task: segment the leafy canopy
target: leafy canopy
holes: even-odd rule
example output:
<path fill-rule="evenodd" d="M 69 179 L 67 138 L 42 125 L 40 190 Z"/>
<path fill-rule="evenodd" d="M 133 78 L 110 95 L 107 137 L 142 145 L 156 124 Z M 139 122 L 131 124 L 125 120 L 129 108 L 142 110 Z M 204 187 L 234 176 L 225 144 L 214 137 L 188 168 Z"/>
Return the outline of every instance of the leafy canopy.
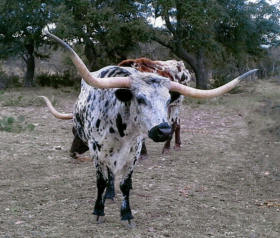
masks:
<path fill-rule="evenodd" d="M 37 48 L 42 45 L 44 41 L 41 35 L 41 31 L 44 26 L 53 21 L 55 16 L 51 10 L 51 6 L 57 5 L 59 1 L 57 0 L 40 1 L 36 0 L 1 0 L 0 5 L 0 58 L 5 58 L 9 56 L 15 55 L 19 55 L 25 58 L 33 46 Z"/>

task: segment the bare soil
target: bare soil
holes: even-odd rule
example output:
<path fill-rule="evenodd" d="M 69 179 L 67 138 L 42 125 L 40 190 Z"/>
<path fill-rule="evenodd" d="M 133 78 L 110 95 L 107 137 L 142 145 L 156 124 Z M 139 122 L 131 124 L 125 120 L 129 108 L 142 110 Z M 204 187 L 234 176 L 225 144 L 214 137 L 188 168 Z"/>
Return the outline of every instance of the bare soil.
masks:
<path fill-rule="evenodd" d="M 149 159 L 137 164 L 133 177 L 133 186 L 131 201 L 136 227 L 131 230 L 121 223 L 119 213 L 121 197 L 118 189 L 116 202 L 106 204 L 104 224 L 96 224 L 92 211 L 96 195 L 95 172 L 94 166 L 89 162 L 79 163 L 70 158 L 69 151 L 72 140 L 71 121 L 59 121 L 51 116 L 44 105 L 35 95 L 47 95 L 55 102 L 58 109 L 70 112 L 78 93 L 68 88 L 55 90 L 46 88 L 8 90 L 0 95 L 0 119 L 4 116 L 14 117 L 23 116 L 27 123 L 35 125 L 35 130 L 25 130 L 19 133 L 0 131 L 0 237 L 199 237 L 221 237 L 280 238 L 280 85 L 278 79 L 263 81 L 249 81 L 242 84 L 239 94 L 229 94 L 219 98 L 205 101 L 186 99 L 182 112 L 182 147 L 180 151 L 171 150 L 168 155 L 161 155 L 162 145 L 147 141 Z"/>

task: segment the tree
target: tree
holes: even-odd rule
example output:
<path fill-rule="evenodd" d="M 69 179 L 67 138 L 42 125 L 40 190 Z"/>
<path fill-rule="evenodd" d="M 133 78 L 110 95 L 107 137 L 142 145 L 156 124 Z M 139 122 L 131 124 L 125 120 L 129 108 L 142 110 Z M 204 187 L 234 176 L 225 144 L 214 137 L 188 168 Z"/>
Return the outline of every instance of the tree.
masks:
<path fill-rule="evenodd" d="M 277 40 L 276 35 L 279 34 L 279 12 L 275 6 L 267 4 L 264 0 L 256 3 L 250 3 L 242 0 L 190 0 L 186 1 L 182 0 L 170 0 L 166 1 L 160 0 L 150 1 L 154 8 L 154 17 L 160 16 L 165 22 L 165 27 L 160 29 L 154 29 L 155 33 L 154 40 L 167 47 L 176 55 L 188 63 L 196 74 L 197 88 L 206 88 L 208 79 L 208 68 L 219 61 L 219 57 L 224 61 L 229 55 L 234 58 L 246 59 L 248 55 L 259 56 L 263 53 L 261 46 L 263 44 L 271 44 Z"/>
<path fill-rule="evenodd" d="M 38 49 L 44 42 L 41 32 L 42 28 L 52 21 L 55 16 L 50 9 L 50 7 L 57 4 L 57 1 L 53 0 L 46 1 L 30 0 L 5 0 L 0 2 L 0 57 L 5 58 L 11 56 L 20 56 L 26 64 L 26 71 L 24 79 L 24 86 L 29 87 L 33 85 L 35 66 L 35 57 L 45 57 L 37 51 Z"/>
<path fill-rule="evenodd" d="M 148 38 L 147 31 L 144 29 L 147 28 L 146 20 L 142 14 L 144 5 L 140 1 L 120 0 L 115 1 L 109 0 L 105 1 L 79 0 L 69 0 L 64 2 L 64 3 L 59 10 L 60 19 L 56 22 L 57 28 L 57 34 L 63 35 L 67 40 L 74 40 L 85 45 L 84 51 L 91 70 L 95 70 L 105 65 L 111 64 L 115 64 L 126 58 L 129 51 L 136 47 L 138 42 L 144 41 Z"/>
<path fill-rule="evenodd" d="M 239 0 L 231 0 L 229 1 L 219 0 L 219 4 L 221 4 L 226 13 L 216 27 L 216 39 L 223 45 L 226 52 L 235 56 L 235 57 L 239 63 L 238 68 L 242 68 L 247 67 L 248 63 L 246 60 L 248 57 L 252 59 L 257 59 L 266 55 L 267 51 L 265 48 L 275 46 L 279 44 L 279 38 L 280 30 L 279 23 L 280 11 L 273 5 L 268 4 L 267 2 L 262 0 L 255 3 L 249 3 Z"/>
<path fill-rule="evenodd" d="M 207 86 L 208 71 L 209 63 L 207 59 L 215 50 L 219 48 L 219 44 L 215 39 L 215 32 L 214 27 L 219 18 L 219 14 L 221 13 L 220 6 L 213 0 L 206 1 L 188 0 L 190 1 L 176 0 L 163 1 L 159 0 L 160 1 L 152 1 L 155 11 L 155 16 L 160 16 L 164 19 L 166 28 L 158 29 L 155 34 L 154 39 L 161 44 L 167 47 L 176 55 L 188 63 L 193 70 L 196 76 L 197 88 L 206 88 Z"/>

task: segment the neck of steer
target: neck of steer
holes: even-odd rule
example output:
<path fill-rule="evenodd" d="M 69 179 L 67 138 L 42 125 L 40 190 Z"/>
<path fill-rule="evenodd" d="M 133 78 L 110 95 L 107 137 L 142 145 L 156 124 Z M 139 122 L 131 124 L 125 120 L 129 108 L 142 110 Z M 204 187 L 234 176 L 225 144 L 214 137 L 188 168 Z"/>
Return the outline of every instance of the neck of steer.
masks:
<path fill-rule="evenodd" d="M 127 173 L 123 171 L 132 170 L 135 163 L 139 156 L 142 145 L 142 141 L 143 137 L 147 136 L 148 130 L 154 126 L 167 120 L 167 107 L 166 102 L 170 96 L 167 86 L 169 80 L 163 80 L 162 85 L 157 82 L 149 82 L 149 78 L 143 81 L 143 77 L 133 77 L 131 91 L 133 95 L 132 99 L 127 102 L 122 102 L 118 100 L 115 94 L 116 89 L 97 89 L 90 86 L 83 82 L 80 94 L 74 110 L 74 125 L 80 138 L 89 145 L 90 153 L 98 166 L 104 166 L 103 171 L 106 171 L 106 167 L 110 168 L 114 174 L 118 172 Z M 139 104 L 139 95 L 146 98 L 146 105 Z"/>
<path fill-rule="evenodd" d="M 74 110 L 74 123 L 78 130 L 79 136 L 86 142 L 92 140 L 102 141 L 106 139 L 112 138 L 117 141 L 126 142 L 128 138 L 136 137 L 143 134 L 134 124 L 131 120 L 130 103 L 125 103 L 118 100 L 114 93 L 115 89 L 96 89 L 83 82 L 81 92 L 80 94 Z"/>

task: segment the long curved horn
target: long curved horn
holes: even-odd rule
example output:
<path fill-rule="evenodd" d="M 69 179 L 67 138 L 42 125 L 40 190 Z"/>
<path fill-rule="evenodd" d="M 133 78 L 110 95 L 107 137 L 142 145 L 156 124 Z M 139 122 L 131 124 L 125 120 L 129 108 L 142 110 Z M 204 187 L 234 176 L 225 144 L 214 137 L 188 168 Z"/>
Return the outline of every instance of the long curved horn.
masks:
<path fill-rule="evenodd" d="M 226 84 L 217 88 L 209 90 L 203 90 L 197 89 L 180 84 L 176 82 L 170 82 L 170 86 L 169 90 L 172 91 L 178 92 L 183 95 L 186 96 L 196 98 L 211 98 L 222 95 L 228 92 L 236 86 L 241 80 L 258 71 L 258 69 L 254 69 L 245 73 Z"/>
<path fill-rule="evenodd" d="M 43 98 L 47 105 L 51 114 L 55 116 L 56 118 L 64 120 L 69 120 L 73 118 L 73 114 L 66 114 L 58 112 L 53 106 L 49 99 L 47 97 L 43 96 L 39 96 L 37 97 Z"/>
<path fill-rule="evenodd" d="M 56 41 L 61 45 L 70 53 L 70 57 L 73 63 L 84 80 L 90 85 L 97 88 L 128 88 L 131 86 L 131 82 L 129 77 L 123 77 L 103 78 L 97 78 L 93 76 L 87 68 L 86 66 L 81 59 L 71 47 L 66 43 L 58 37 L 52 34 L 45 28 L 43 31 L 44 34 L 50 37 Z"/>

